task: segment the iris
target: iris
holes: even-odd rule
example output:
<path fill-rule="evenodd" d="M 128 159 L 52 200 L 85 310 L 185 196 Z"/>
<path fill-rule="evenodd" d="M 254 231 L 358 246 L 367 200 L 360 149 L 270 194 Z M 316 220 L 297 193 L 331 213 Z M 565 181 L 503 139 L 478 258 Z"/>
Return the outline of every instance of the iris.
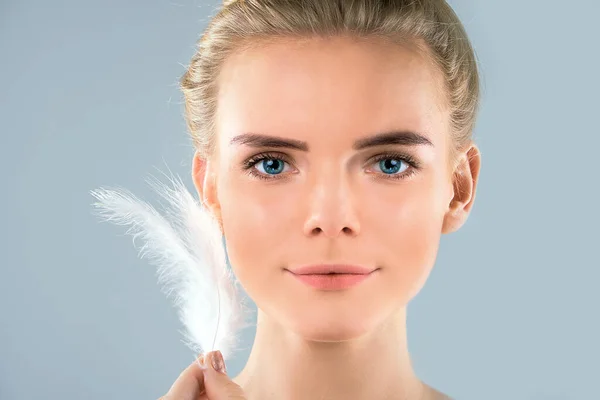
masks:
<path fill-rule="evenodd" d="M 284 163 L 282 160 L 272 159 L 268 159 L 262 161 L 265 172 L 271 174 L 277 174 L 283 171 L 284 167 Z"/>
<path fill-rule="evenodd" d="M 384 160 L 380 160 L 379 162 L 379 166 L 381 169 L 381 171 L 387 174 L 391 174 L 396 173 L 400 170 L 401 160 L 391 159 L 386 159 Z"/>

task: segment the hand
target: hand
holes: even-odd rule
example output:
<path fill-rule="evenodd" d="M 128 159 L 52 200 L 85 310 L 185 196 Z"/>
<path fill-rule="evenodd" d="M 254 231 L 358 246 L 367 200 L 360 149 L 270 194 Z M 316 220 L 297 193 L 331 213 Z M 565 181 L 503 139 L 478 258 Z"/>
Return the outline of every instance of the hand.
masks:
<path fill-rule="evenodd" d="M 234 382 L 227 376 L 224 362 L 220 351 L 209 352 L 206 356 L 203 355 L 184 370 L 173 384 L 168 393 L 158 400 L 247 400 L 241 387 Z M 213 360 L 217 362 L 218 371 L 213 368 Z M 199 363 L 206 367 L 201 368 Z"/>

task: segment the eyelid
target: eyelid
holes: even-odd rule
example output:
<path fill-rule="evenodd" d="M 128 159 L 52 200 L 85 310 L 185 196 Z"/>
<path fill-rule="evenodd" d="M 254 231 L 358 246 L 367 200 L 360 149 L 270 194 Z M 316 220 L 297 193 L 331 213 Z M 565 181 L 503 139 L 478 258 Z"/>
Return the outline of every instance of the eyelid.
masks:
<path fill-rule="evenodd" d="M 283 153 L 266 151 L 265 152 L 261 152 L 254 155 L 248 158 L 242 163 L 245 168 L 251 168 L 259 162 L 265 159 L 275 159 L 283 161 L 289 164 L 294 164 L 290 161 L 290 157 Z"/>
<path fill-rule="evenodd" d="M 399 159 L 407 164 L 411 167 L 416 169 L 420 169 L 422 165 L 420 161 L 415 157 L 407 153 L 395 151 L 388 151 L 390 152 L 379 153 L 371 157 L 367 160 L 366 165 L 372 164 L 372 163 L 380 161 L 384 159 Z"/>

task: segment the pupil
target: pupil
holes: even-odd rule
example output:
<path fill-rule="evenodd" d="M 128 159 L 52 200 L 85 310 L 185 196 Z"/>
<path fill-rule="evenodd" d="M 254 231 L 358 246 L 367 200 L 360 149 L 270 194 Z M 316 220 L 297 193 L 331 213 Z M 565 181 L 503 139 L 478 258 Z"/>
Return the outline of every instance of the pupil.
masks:
<path fill-rule="evenodd" d="M 398 172 L 398 171 L 400 167 L 400 160 L 390 159 L 385 159 L 387 160 L 382 160 L 379 162 L 381 170 L 385 173 L 393 173 Z"/>
<path fill-rule="evenodd" d="M 263 166 L 266 172 L 269 173 L 275 174 L 280 173 L 283 169 L 283 162 L 280 160 L 273 159 L 269 160 L 263 160 Z"/>

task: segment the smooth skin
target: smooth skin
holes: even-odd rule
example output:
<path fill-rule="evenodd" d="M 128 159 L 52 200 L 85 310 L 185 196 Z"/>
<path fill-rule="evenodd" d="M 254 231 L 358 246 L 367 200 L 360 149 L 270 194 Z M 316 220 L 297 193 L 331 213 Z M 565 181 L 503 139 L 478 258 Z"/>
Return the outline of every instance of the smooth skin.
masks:
<path fill-rule="evenodd" d="M 219 81 L 216 151 L 208 160 L 194 155 L 192 176 L 200 197 L 221 223 L 233 271 L 259 309 L 255 341 L 246 366 L 231 382 L 242 388 L 248 400 L 301 400 L 446 399 L 450 398 L 419 379 L 412 368 L 406 336 L 406 305 L 423 287 L 435 263 L 441 235 L 454 232 L 464 224 L 473 205 L 480 167 L 480 152 L 474 143 L 461 150 L 457 164 L 450 163 L 450 123 L 441 74 L 418 52 L 408 46 L 400 46 L 378 39 L 359 40 L 348 37 L 296 41 L 285 39 L 232 55 L 225 63 Z M 302 264 L 347 263 L 379 268 L 369 279 L 345 291 L 321 292 L 298 281 L 287 270 Z M 423 135 L 431 144 L 385 143 L 357 150 L 355 144 L 376 134 L 393 131 L 412 131 Z M 273 142 L 254 146 L 238 137 L 246 132 L 292 140 L 305 149 L 282 147 Z"/>

